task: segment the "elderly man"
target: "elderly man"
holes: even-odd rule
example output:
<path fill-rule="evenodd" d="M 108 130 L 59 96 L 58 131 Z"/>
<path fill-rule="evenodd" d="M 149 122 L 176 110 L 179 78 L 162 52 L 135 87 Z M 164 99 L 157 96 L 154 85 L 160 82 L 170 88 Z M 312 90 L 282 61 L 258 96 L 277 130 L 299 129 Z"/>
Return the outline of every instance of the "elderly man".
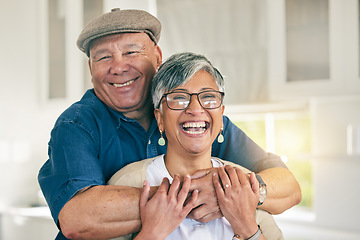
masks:
<path fill-rule="evenodd" d="M 162 61 L 162 53 L 158 43 L 162 24 L 155 17 L 144 11 L 115 9 L 89 23 L 83 30 L 78 39 L 77 45 L 89 58 L 89 65 L 94 89 L 88 90 L 80 101 L 74 104 L 61 114 L 54 126 L 49 143 L 49 159 L 40 170 L 38 178 L 42 190 L 50 208 L 53 217 L 60 230 L 57 239 L 108 239 L 138 231 L 141 227 L 139 208 L 139 200 L 141 189 L 123 186 L 104 185 L 114 173 L 129 163 L 166 153 L 166 146 L 158 145 L 158 140 L 161 136 L 155 120 L 149 93 L 151 81 Z M 225 140 L 221 143 L 213 142 L 212 155 L 241 165 L 257 173 L 263 190 L 258 207 L 274 214 L 280 213 L 293 206 L 301 201 L 301 191 L 296 179 L 277 156 L 265 152 L 224 116 L 223 123 L 224 129 L 222 134 Z M 212 182 L 212 168 L 198 172 L 193 178 L 191 189 L 199 189 L 198 207 L 191 212 L 190 217 L 202 222 L 208 222 L 221 216 Z"/>

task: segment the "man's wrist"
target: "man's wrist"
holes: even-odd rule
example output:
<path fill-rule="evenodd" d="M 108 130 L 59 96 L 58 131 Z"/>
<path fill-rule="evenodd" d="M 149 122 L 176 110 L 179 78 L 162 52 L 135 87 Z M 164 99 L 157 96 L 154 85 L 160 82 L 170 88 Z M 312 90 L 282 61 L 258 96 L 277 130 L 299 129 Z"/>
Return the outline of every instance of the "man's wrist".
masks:
<path fill-rule="evenodd" d="M 261 206 L 264 202 L 267 196 L 267 186 L 263 180 L 260 175 L 256 174 L 255 175 L 259 183 L 260 196 L 258 204 L 258 206 Z"/>

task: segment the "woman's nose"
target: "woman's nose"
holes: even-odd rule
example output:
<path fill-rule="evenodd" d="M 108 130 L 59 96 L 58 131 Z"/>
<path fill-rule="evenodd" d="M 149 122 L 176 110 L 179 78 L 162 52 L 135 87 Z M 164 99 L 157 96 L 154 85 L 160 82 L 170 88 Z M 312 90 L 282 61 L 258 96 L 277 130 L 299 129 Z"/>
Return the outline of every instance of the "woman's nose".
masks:
<path fill-rule="evenodd" d="M 197 96 L 196 95 L 192 95 L 190 99 L 190 102 L 188 106 L 185 111 L 188 113 L 194 114 L 199 113 L 200 113 L 204 112 L 204 108 L 201 105 L 199 101 Z"/>
<path fill-rule="evenodd" d="M 113 59 L 111 63 L 110 73 L 115 75 L 119 75 L 123 74 L 123 73 L 128 71 L 130 67 L 129 66 L 129 61 L 121 54 L 117 54 L 113 56 Z"/>

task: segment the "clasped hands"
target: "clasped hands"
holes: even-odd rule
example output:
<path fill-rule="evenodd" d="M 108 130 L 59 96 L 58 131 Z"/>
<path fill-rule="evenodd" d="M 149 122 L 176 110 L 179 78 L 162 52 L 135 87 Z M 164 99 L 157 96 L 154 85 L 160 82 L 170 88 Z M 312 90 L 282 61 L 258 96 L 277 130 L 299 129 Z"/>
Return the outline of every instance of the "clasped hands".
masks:
<path fill-rule="evenodd" d="M 237 168 L 230 166 L 196 171 L 192 176 L 186 175 L 182 182 L 179 176 L 175 174 L 171 186 L 168 179 L 164 178 L 156 193 L 149 200 L 150 194 L 150 188 L 149 183 L 145 180 L 140 200 L 140 210 L 142 226 L 141 231 L 136 239 L 146 239 L 152 237 L 152 239 L 163 239 L 178 227 L 179 225 L 187 216 L 200 222 L 208 222 L 221 217 L 225 216 L 232 226 L 234 230 L 245 232 L 252 232 L 257 226 L 255 220 L 255 211 L 259 198 L 259 184 L 253 172 L 249 175 Z"/>

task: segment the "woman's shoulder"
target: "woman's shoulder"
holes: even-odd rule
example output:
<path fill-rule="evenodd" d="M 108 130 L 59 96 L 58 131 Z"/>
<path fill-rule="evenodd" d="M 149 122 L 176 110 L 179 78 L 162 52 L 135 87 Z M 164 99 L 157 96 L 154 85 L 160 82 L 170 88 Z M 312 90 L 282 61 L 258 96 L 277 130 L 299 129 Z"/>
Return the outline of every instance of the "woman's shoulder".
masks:
<path fill-rule="evenodd" d="M 229 161 L 223 160 L 219 158 L 215 157 L 212 157 L 212 159 L 216 159 L 214 160 L 221 162 L 223 166 L 224 165 L 229 165 L 233 167 L 236 167 L 240 169 L 244 172 L 246 173 L 250 173 L 251 171 L 244 167 L 235 163 Z"/>
<path fill-rule="evenodd" d="M 143 182 L 146 178 L 146 170 L 149 165 L 157 158 L 155 157 L 135 162 L 127 165 L 118 171 L 112 176 L 108 182 L 108 185 L 120 185 L 136 187 L 141 187 L 143 186 Z"/>

